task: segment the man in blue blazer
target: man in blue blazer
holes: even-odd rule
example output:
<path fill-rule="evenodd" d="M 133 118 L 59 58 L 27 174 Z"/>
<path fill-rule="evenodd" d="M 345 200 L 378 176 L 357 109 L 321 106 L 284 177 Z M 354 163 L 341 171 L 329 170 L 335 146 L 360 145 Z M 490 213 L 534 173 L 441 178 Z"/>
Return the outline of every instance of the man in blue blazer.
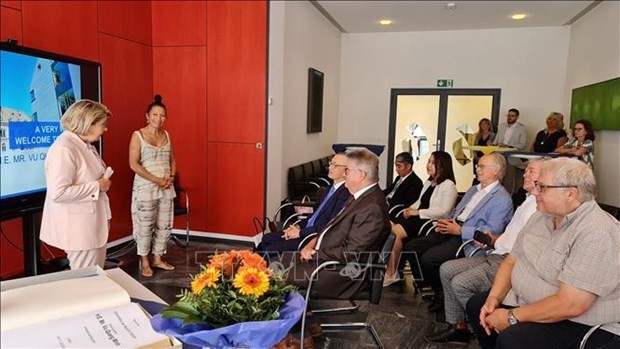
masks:
<path fill-rule="evenodd" d="M 267 253 L 289 251 L 296 251 L 300 242 L 307 236 L 322 230 L 328 222 L 340 212 L 348 198 L 351 196 L 344 184 L 347 159 L 344 154 L 336 154 L 330 162 L 328 176 L 333 180 L 333 184 L 328 189 L 312 215 L 307 220 L 303 220 L 298 224 L 290 226 L 282 231 L 265 234 L 262 240 L 260 250 Z"/>
<path fill-rule="evenodd" d="M 500 182 L 505 173 L 506 163 L 504 156 L 498 153 L 492 153 L 481 158 L 476 171 L 479 184 L 470 188 L 448 218 L 438 220 L 434 231 L 424 237 L 414 239 L 405 245 L 404 251 L 408 252 L 408 258 L 413 267 L 415 261 L 412 252 L 419 257 L 424 282 L 429 284 L 435 292 L 434 303 L 428 308 L 432 311 L 440 311 L 443 307 L 443 297 L 439 269 L 443 262 L 456 258 L 455 254 L 462 243 L 473 238 L 474 232 L 487 230 L 492 234 L 501 234 L 506 226 L 512 218 L 513 208 L 512 198 Z M 474 250 L 475 246 L 468 245 L 464 250 L 466 257 Z"/>

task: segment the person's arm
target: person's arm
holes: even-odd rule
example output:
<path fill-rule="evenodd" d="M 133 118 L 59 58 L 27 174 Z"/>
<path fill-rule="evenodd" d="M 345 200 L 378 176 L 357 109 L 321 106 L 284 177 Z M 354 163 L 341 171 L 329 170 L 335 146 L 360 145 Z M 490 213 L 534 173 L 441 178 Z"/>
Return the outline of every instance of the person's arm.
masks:
<path fill-rule="evenodd" d="M 527 138 L 525 126 L 518 124 L 519 128 L 514 131 L 517 133 L 517 142 L 511 146 L 515 148 L 520 151 L 521 151 L 525 149 L 527 145 Z"/>
<path fill-rule="evenodd" d="M 577 288 L 567 284 L 562 283 L 557 292 L 536 302 L 513 309 L 513 316 L 520 322 L 553 323 L 577 317 L 585 313 L 592 305 L 597 298 L 595 294 Z M 508 310 L 504 309 L 497 309 L 492 314 L 487 317 L 486 321 L 490 327 L 499 332 L 503 331 L 511 325 L 508 322 Z"/>
<path fill-rule="evenodd" d="M 576 156 L 582 156 L 586 153 L 588 152 L 588 148 L 584 145 L 580 146 L 572 145 L 571 146 L 567 148 L 565 143 L 565 145 L 560 146 L 554 151 L 560 154 L 568 154 Z"/>
<path fill-rule="evenodd" d="M 488 316 L 496 311 L 512 287 L 511 282 L 511 276 L 516 260 L 511 254 L 508 254 L 498 268 L 492 287 L 484 304 L 480 311 L 479 320 L 481 325 L 485 330 L 488 336 L 494 328 L 488 321 Z"/>
<path fill-rule="evenodd" d="M 456 185 L 450 180 L 446 180 L 436 187 L 435 190 L 431 196 L 429 208 L 425 209 L 419 210 L 419 217 L 425 219 L 437 219 L 446 217 L 454 207 L 458 196 Z"/>
<path fill-rule="evenodd" d="M 567 136 L 565 135 L 561 137 L 560 137 L 557 142 L 556 149 L 563 146 L 568 140 Z"/>
<path fill-rule="evenodd" d="M 129 153 L 129 164 L 131 169 L 137 174 L 141 177 L 154 183 L 163 188 L 167 186 L 169 181 L 165 178 L 155 176 L 149 172 L 142 166 L 141 161 L 141 144 L 139 136 L 134 132 L 131 137 Z"/>
<path fill-rule="evenodd" d="M 301 256 L 301 260 L 303 260 L 307 261 L 313 259 L 313 255 L 316 253 L 315 249 L 318 239 L 317 237 L 314 237 L 304 246 L 300 252 Z"/>

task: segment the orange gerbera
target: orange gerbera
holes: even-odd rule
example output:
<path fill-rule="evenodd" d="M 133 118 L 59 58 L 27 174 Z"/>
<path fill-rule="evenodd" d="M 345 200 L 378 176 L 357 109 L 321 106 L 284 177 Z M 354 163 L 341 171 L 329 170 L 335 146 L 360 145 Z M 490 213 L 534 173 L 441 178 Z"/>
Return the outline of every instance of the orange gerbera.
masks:
<path fill-rule="evenodd" d="M 229 277 L 232 275 L 234 262 L 234 255 L 227 253 L 223 253 L 212 256 L 210 261 L 209 266 L 221 270 L 225 277 Z"/>
<path fill-rule="evenodd" d="M 239 251 L 242 261 L 242 265 L 246 267 L 254 267 L 262 271 L 267 271 L 267 264 L 265 260 L 259 255 L 255 253 L 254 253 L 247 250 L 243 251 Z"/>
<path fill-rule="evenodd" d="M 191 284 L 192 292 L 195 294 L 199 294 L 206 287 L 216 287 L 216 282 L 221 276 L 220 270 L 214 267 L 210 266 L 201 273 L 194 278 Z"/>
<path fill-rule="evenodd" d="M 266 273 L 255 267 L 245 267 L 239 269 L 234 279 L 233 283 L 234 287 L 238 288 L 240 293 L 243 295 L 252 295 L 256 297 L 259 297 L 269 290 L 269 279 Z"/>

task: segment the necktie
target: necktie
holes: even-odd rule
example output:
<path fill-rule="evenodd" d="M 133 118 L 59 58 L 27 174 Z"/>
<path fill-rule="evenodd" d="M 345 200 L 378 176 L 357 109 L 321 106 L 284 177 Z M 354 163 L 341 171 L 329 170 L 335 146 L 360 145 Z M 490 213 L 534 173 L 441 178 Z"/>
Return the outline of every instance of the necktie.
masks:
<path fill-rule="evenodd" d="M 335 188 L 332 184 L 331 188 L 328 193 L 323 200 L 320 205 L 314 213 L 309 219 L 307 225 L 308 227 L 312 227 L 315 223 L 318 218 L 318 217 L 327 204 L 329 200 L 334 193 L 336 189 Z"/>
<path fill-rule="evenodd" d="M 392 191 L 385 197 L 389 200 L 393 197 L 396 192 L 398 188 L 402 183 L 403 181 L 402 176 L 396 183 Z"/>
<path fill-rule="evenodd" d="M 342 214 L 346 211 L 346 210 L 355 200 L 354 196 L 350 196 L 348 200 L 345 203 L 343 207 L 336 216 L 331 219 L 323 230 L 319 233 L 317 243 L 315 246 L 315 250 L 319 250 L 320 245 L 325 234 L 331 227 L 334 223 L 335 220 Z"/>

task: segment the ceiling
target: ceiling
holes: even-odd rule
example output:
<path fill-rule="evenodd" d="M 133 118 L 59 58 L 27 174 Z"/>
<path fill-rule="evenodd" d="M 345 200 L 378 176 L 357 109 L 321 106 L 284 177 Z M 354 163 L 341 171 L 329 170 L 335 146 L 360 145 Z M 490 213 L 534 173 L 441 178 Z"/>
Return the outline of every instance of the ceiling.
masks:
<path fill-rule="evenodd" d="M 335 25 L 343 32 L 350 33 L 425 31 L 456 30 L 527 27 L 554 26 L 560 26 L 571 23 L 597 5 L 600 1 L 439 1 L 340 1 L 328 0 L 310 1 Z M 516 13 L 523 13 L 528 15 L 525 19 L 516 21 L 509 18 Z M 378 21 L 384 18 L 392 19 L 394 24 L 387 26 L 380 25 Z M 451 10 L 446 7 L 449 2 L 457 5 Z"/>

